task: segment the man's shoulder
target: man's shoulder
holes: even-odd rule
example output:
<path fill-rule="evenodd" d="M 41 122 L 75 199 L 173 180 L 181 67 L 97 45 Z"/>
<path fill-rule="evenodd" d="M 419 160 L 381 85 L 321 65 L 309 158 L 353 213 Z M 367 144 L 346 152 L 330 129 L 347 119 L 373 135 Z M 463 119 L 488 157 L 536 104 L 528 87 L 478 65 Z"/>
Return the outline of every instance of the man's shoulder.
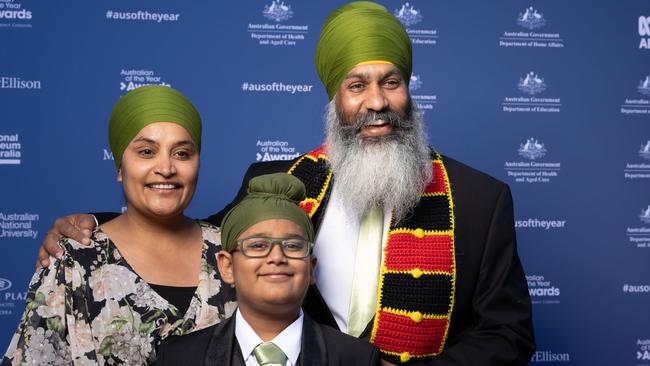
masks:
<path fill-rule="evenodd" d="M 491 190 L 500 191 L 507 187 L 507 184 L 500 180 L 486 173 L 445 155 L 441 155 L 450 180 L 451 186 L 457 188 L 469 188 L 480 187 L 481 190 Z"/>
<path fill-rule="evenodd" d="M 302 156 L 296 158 L 291 160 L 280 160 L 260 162 L 256 162 L 251 164 L 248 169 L 247 174 L 251 174 L 255 176 L 260 175 L 281 172 L 285 172 L 289 170 Z"/>

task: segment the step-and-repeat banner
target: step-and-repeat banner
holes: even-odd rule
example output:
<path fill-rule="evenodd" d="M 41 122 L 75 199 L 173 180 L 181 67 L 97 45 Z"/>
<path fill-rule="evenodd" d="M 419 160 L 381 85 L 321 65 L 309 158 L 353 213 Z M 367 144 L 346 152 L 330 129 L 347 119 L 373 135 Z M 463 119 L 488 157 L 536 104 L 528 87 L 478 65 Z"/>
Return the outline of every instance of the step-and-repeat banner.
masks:
<path fill-rule="evenodd" d="M 616 1 L 461 1 L 415 0 L 407 1 L 380 1 L 403 22 L 413 42 L 414 66 L 409 89 L 427 120 L 431 144 L 444 153 L 507 182 L 513 190 L 519 249 L 532 298 L 538 349 L 530 364 L 650 366 L 650 3 L 644 0 Z M 107 140 L 107 120 L 113 104 L 123 93 L 146 84 L 170 85 L 182 91 L 196 104 L 204 120 L 202 168 L 197 194 L 187 213 L 194 217 L 206 217 L 222 208 L 234 195 L 250 162 L 293 158 L 319 145 L 323 139 L 323 118 L 327 97 L 314 69 L 313 56 L 320 29 L 326 15 L 344 1 L 257 0 L 253 1 L 176 1 L 162 0 L 80 1 L 0 0 L 0 251 L 0 346 L 4 351 L 23 311 L 26 287 L 33 272 L 37 248 L 54 219 L 69 212 L 122 211 L 124 203 Z"/>

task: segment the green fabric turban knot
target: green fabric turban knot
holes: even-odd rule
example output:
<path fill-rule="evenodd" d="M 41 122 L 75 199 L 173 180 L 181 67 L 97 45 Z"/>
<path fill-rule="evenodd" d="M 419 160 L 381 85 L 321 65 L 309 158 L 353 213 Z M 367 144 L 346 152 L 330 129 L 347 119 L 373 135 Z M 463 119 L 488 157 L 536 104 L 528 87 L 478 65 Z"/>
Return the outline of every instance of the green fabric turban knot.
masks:
<path fill-rule="evenodd" d="M 346 4 L 330 14 L 327 18 L 321 32 L 315 55 L 315 63 L 318 74 L 326 89 L 331 100 L 349 71 L 360 63 L 377 60 L 389 62 L 396 66 L 401 72 L 408 85 L 412 70 L 412 45 L 409 37 L 401 23 L 385 7 L 371 2 L 360 1 Z"/>
<path fill-rule="evenodd" d="M 306 212 L 298 204 L 305 198 L 306 192 L 305 186 L 297 177 L 284 173 L 276 173 L 258 176 L 250 180 L 247 196 L 229 211 L 223 219 L 221 225 L 221 234 L 222 248 L 230 252 L 236 248 L 236 241 L 242 233 L 255 224 L 270 219 L 288 219 L 300 226 L 306 234 L 309 241 L 314 241 L 314 233 L 312 223 Z"/>
<path fill-rule="evenodd" d="M 144 126 L 157 122 L 168 122 L 175 123 L 185 128 L 188 132 L 199 151 L 201 144 L 201 120 L 198 112 L 189 100 L 180 92 L 167 86 L 151 85 L 137 88 L 123 95 L 114 106 L 109 121 L 109 142 L 117 169 L 120 168 L 123 154 L 127 146 Z"/>

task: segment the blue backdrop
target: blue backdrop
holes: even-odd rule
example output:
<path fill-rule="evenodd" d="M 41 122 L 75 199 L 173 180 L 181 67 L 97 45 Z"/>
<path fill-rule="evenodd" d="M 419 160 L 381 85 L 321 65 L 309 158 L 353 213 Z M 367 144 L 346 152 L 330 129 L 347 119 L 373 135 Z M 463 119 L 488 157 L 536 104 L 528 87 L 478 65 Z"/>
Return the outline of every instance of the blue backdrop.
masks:
<path fill-rule="evenodd" d="M 441 151 L 507 182 L 513 189 L 519 250 L 532 294 L 538 349 L 530 364 L 587 365 L 650 365 L 650 60 L 650 2 L 641 0 L 618 2 L 604 0 L 559 2 L 413 0 L 409 2 L 380 1 L 404 23 L 414 43 L 414 67 L 410 92 L 425 113 L 431 144 Z M 344 1 L 173 1 L 165 0 L 79 1 L 0 0 L 0 244 L 4 254 L 0 258 L 0 347 L 6 347 L 20 317 L 38 246 L 54 218 L 71 212 L 120 211 L 124 203 L 107 142 L 107 119 L 113 104 L 124 92 L 144 84 L 167 84 L 184 91 L 196 105 L 204 118 L 202 169 L 198 190 L 188 214 L 203 218 L 217 211 L 233 198 L 247 164 L 257 160 L 290 159 L 321 144 L 326 94 L 314 70 L 313 55 L 322 21 Z"/>

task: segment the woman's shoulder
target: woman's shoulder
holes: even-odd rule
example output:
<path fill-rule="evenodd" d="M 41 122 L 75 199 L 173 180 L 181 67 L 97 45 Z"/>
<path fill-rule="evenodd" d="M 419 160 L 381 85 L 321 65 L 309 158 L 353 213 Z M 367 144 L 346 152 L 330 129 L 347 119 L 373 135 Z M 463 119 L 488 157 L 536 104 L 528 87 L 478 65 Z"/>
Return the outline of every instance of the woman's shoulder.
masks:
<path fill-rule="evenodd" d="M 220 248 L 221 246 L 221 229 L 214 225 L 207 222 L 201 221 L 197 221 L 197 222 L 201 228 L 202 232 L 203 242 L 208 245 Z"/>
<path fill-rule="evenodd" d="M 79 242 L 73 239 L 65 237 L 59 240 L 59 244 L 64 251 L 63 258 L 68 257 L 82 264 L 85 263 L 91 263 L 109 254 L 110 238 L 98 226 L 92 233 L 90 239 L 90 244 L 86 245 Z"/>

